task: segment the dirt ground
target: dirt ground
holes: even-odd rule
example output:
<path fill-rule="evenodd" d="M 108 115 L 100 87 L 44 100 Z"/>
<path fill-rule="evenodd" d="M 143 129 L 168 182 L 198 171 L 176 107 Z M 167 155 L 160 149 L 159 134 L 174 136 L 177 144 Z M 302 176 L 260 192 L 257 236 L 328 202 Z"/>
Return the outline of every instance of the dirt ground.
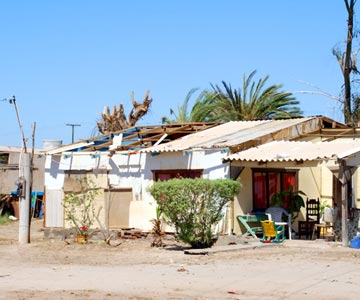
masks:
<path fill-rule="evenodd" d="M 46 300 L 104 299 L 108 300 L 123 299 L 129 300 L 160 299 L 298 299 L 328 299 L 359 299 L 360 265 L 360 250 L 343 247 L 335 242 L 295 240 L 291 241 L 287 240 L 280 245 L 263 244 L 251 238 L 232 237 L 220 238 L 205 256 L 199 253 L 192 255 L 184 253 L 183 247 L 172 239 L 165 240 L 167 246 L 162 248 L 150 248 L 152 237 L 133 240 L 114 240 L 114 246 L 109 246 L 99 240 L 92 240 L 87 244 L 77 244 L 72 241 L 43 239 L 42 220 L 34 220 L 31 227 L 31 244 L 18 245 L 18 221 L 0 226 L 0 299 L 35 299 Z"/>

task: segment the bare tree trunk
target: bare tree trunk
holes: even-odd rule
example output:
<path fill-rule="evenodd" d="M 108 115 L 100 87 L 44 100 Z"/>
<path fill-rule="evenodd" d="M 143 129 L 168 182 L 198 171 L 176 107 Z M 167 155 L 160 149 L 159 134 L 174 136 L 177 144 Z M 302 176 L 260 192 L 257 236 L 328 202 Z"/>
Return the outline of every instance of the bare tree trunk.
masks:
<path fill-rule="evenodd" d="M 137 103 L 132 92 L 131 97 L 133 108 L 131 111 L 127 120 L 126 116 L 124 112 L 124 109 L 122 104 L 119 105 L 119 110 L 115 105 L 111 114 L 107 107 L 101 115 L 102 121 L 97 122 L 97 126 L 100 133 L 105 134 L 122 130 L 133 126 L 148 112 L 152 99 L 149 98 L 149 91 L 147 91 L 145 95 L 144 99 L 142 103 Z"/>
<path fill-rule="evenodd" d="M 344 0 L 345 4 L 348 14 L 348 28 L 347 33 L 346 50 L 345 54 L 343 70 L 344 84 L 344 117 L 345 123 L 349 125 L 353 125 L 352 111 L 351 104 L 351 83 L 350 76 L 352 69 L 352 63 L 351 56 L 352 50 L 353 28 L 353 24 L 354 6 L 357 0 Z"/>
<path fill-rule="evenodd" d="M 132 93 L 132 100 L 133 108 L 129 115 L 129 125 L 130 127 L 135 125 L 136 122 L 144 116 L 147 112 L 152 101 L 152 99 L 149 99 L 149 91 L 147 91 L 143 101 L 143 103 L 137 103 Z"/>

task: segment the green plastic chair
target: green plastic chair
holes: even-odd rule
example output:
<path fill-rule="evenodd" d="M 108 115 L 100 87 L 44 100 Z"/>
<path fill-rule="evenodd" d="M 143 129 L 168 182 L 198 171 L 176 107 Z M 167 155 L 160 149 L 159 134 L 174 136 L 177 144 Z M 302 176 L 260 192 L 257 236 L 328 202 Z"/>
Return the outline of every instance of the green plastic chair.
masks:
<path fill-rule="evenodd" d="M 266 243 L 280 243 L 284 241 L 285 239 L 284 225 L 275 226 L 274 222 L 271 220 L 265 220 L 261 222 L 263 230 L 263 236 L 261 240 L 261 242 Z"/>

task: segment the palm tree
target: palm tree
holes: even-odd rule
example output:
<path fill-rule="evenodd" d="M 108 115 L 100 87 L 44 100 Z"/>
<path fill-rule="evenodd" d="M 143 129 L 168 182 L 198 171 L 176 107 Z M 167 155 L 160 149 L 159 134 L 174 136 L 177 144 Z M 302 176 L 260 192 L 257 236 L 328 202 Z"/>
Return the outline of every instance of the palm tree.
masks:
<path fill-rule="evenodd" d="M 180 123 L 197 122 L 202 122 L 209 121 L 209 117 L 212 112 L 214 108 L 215 103 L 214 102 L 214 98 L 216 95 L 205 90 L 200 93 L 195 100 L 194 104 L 189 113 L 189 106 L 190 100 L 192 96 L 199 88 L 193 88 L 188 92 L 182 105 L 183 106 L 178 106 L 176 113 L 173 109 L 170 109 L 170 114 L 175 118 L 171 119 L 167 117 L 162 117 L 162 124 Z"/>
<path fill-rule="evenodd" d="M 293 97 L 291 93 L 279 91 L 283 85 L 275 85 L 265 88 L 265 85 L 269 77 L 267 76 L 256 83 L 252 80 L 256 72 L 255 70 L 247 77 L 243 74 L 243 82 L 242 89 L 232 89 L 231 85 L 223 81 L 222 82 L 224 90 L 217 85 L 211 85 L 216 95 L 215 102 L 215 109 L 211 115 L 212 120 L 217 121 L 235 121 L 246 120 L 269 119 L 275 119 L 296 117 L 300 117 L 302 112 L 298 106 L 299 102 Z"/>

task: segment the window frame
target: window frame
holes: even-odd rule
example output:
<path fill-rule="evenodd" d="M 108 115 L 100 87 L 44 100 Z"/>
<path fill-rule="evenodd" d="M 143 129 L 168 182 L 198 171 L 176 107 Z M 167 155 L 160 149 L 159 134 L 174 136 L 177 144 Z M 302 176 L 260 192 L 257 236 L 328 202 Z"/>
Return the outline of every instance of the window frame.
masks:
<path fill-rule="evenodd" d="M 152 170 L 154 181 L 159 181 L 159 176 L 163 174 L 170 174 L 171 176 L 171 178 L 165 180 L 167 180 L 172 179 L 178 177 L 175 175 L 179 174 L 180 178 L 202 178 L 203 176 L 203 169 L 162 169 L 160 170 Z M 192 173 L 198 173 L 199 176 L 189 177 L 191 176 L 184 176 L 184 174 L 190 174 Z"/>
<path fill-rule="evenodd" d="M 279 180 L 280 186 L 276 188 L 277 192 L 283 190 L 282 186 L 284 185 L 283 176 L 281 175 L 288 173 L 294 173 L 294 191 L 298 191 L 298 185 L 299 187 L 298 179 L 299 177 L 298 172 L 299 174 L 299 169 L 295 169 L 273 168 L 253 168 L 252 171 L 252 201 L 253 211 L 259 212 L 263 212 L 265 209 L 257 207 L 255 192 L 255 174 L 258 173 L 265 173 L 266 179 L 265 183 L 266 203 L 266 207 L 270 207 L 270 200 L 269 175 L 270 173 L 274 173 L 280 175 L 280 182 Z"/>
<path fill-rule="evenodd" d="M 9 164 L 10 154 L 11 153 L 5 152 L 0 152 L 0 165 L 7 165 Z"/>

